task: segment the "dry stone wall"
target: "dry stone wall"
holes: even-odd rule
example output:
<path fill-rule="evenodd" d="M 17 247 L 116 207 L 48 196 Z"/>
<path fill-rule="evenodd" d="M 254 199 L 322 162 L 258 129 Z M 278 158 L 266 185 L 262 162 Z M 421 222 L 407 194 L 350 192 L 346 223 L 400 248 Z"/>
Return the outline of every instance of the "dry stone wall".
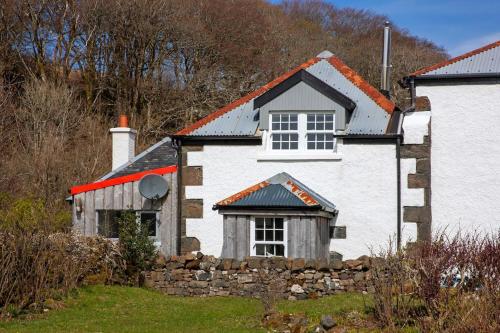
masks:
<path fill-rule="evenodd" d="M 199 253 L 181 256 L 161 257 L 156 261 L 154 270 L 144 272 L 145 285 L 171 295 L 192 296 L 223 296 L 270 297 L 294 299 L 303 299 L 319 297 L 345 291 L 362 291 L 373 292 L 372 278 L 370 270 L 372 259 L 366 256 L 353 260 L 342 261 L 334 260 L 329 263 L 325 260 L 309 260 L 299 259 L 248 257 L 242 261 L 231 259 L 221 259 Z"/>

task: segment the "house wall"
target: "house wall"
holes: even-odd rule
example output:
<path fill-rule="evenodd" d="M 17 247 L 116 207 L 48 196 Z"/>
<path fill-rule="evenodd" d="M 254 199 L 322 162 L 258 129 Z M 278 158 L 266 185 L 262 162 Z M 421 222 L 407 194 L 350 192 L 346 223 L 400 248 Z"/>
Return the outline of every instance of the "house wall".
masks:
<path fill-rule="evenodd" d="M 173 255 L 177 254 L 178 237 L 177 232 L 178 227 L 177 218 L 177 180 L 176 173 L 163 175 L 170 185 L 168 195 L 156 203 L 142 197 L 138 189 L 139 181 L 125 183 L 96 190 L 85 192 L 78 194 L 73 197 L 73 227 L 74 231 L 87 236 L 93 236 L 97 234 L 97 210 L 155 210 L 160 211 L 160 222 L 159 229 L 160 251 L 166 255 Z M 82 213 L 77 213 L 77 201 L 81 201 L 82 207 Z"/>
<path fill-rule="evenodd" d="M 263 153 L 264 147 L 260 145 L 205 145 L 202 150 L 187 152 L 187 167 L 201 167 L 203 176 L 202 185 L 185 187 L 185 199 L 193 201 L 203 202 L 201 218 L 186 218 L 186 236 L 196 238 L 200 243 L 200 249 L 203 253 L 220 256 L 222 251 L 223 237 L 223 217 L 211 209 L 214 203 L 270 177 L 280 172 L 286 172 L 337 205 L 340 212 L 335 225 L 347 227 L 347 239 L 333 239 L 330 243 L 330 250 L 339 252 L 346 258 L 353 258 L 370 253 L 370 247 L 377 251 L 379 247 L 386 246 L 390 236 L 396 236 L 396 221 L 397 197 L 395 145 L 390 143 L 386 144 L 377 144 L 372 142 L 364 144 L 345 144 L 339 149 L 341 160 L 296 160 L 292 161 L 274 160 L 259 160 L 258 156 Z M 423 198 L 404 192 L 402 197 L 409 201 L 420 202 Z"/>
<path fill-rule="evenodd" d="M 454 85 L 416 86 L 417 96 L 428 96 L 431 105 L 432 139 L 431 155 L 432 191 L 432 231 L 436 232 L 445 229 L 451 233 L 458 230 L 488 232 L 496 231 L 500 226 L 500 206 L 499 202 L 500 192 L 500 136 L 498 135 L 500 126 L 500 84 L 464 84 Z"/>

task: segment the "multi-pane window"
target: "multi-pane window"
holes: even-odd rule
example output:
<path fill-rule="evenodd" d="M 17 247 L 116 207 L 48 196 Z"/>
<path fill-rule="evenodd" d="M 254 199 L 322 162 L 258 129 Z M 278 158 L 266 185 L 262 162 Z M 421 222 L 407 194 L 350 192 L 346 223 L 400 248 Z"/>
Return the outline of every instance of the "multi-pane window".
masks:
<path fill-rule="evenodd" d="M 272 150 L 297 150 L 298 148 L 299 137 L 298 132 L 298 115 L 289 113 L 279 113 L 275 114 L 272 114 L 271 118 L 272 140 Z"/>
<path fill-rule="evenodd" d="M 286 238 L 285 222 L 283 218 L 263 217 L 255 217 L 254 238 L 254 251 L 256 256 L 286 256 L 286 250 L 285 246 Z"/>
<path fill-rule="evenodd" d="M 307 114 L 307 150 L 333 150 L 335 146 L 334 127 L 334 113 L 314 113 L 312 114 Z"/>
<path fill-rule="evenodd" d="M 119 224 L 124 215 L 127 211 L 124 210 L 97 210 L 97 231 L 99 235 L 108 238 L 119 238 Z M 133 214 L 135 214 L 137 222 L 141 224 L 141 226 L 147 228 L 149 237 L 157 237 L 158 213 L 153 211 L 149 212 L 145 211 L 128 211 Z"/>

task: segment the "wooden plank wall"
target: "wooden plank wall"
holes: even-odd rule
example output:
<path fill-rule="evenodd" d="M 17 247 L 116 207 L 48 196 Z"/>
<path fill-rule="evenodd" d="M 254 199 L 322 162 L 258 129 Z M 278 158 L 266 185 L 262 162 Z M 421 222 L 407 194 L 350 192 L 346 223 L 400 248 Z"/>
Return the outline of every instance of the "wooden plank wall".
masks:
<path fill-rule="evenodd" d="M 329 232 L 327 219 L 322 217 L 311 217 L 291 216 L 288 221 L 288 258 L 302 258 L 306 259 L 329 258 Z"/>
<path fill-rule="evenodd" d="M 142 197 L 139 192 L 138 187 L 139 181 L 116 185 L 75 195 L 74 200 L 78 199 L 82 200 L 83 206 L 83 211 L 77 214 L 75 205 L 73 205 L 73 227 L 75 231 L 83 235 L 92 236 L 97 234 L 97 222 L 96 220 L 97 210 L 155 210 L 160 212 L 159 236 L 161 241 L 161 252 L 166 255 L 177 255 L 178 238 L 177 233 L 178 226 L 177 219 L 177 178 L 176 173 L 163 175 L 170 185 L 170 188 L 167 196 L 158 202 L 153 202 Z"/>
<path fill-rule="evenodd" d="M 222 258 L 231 258 L 241 260 L 250 255 L 250 221 L 249 216 L 228 215 L 224 215 L 223 222 L 223 241 Z"/>

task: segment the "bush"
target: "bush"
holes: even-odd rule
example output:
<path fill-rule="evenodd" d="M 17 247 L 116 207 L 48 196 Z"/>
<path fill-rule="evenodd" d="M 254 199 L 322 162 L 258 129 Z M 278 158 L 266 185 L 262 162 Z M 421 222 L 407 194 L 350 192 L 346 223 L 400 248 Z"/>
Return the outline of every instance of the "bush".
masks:
<path fill-rule="evenodd" d="M 484 237 L 475 234 L 469 235 L 458 234 L 451 238 L 442 233 L 435 237 L 432 242 L 423 243 L 395 252 L 390 246 L 388 251 L 380 253 L 378 260 L 373 261 L 375 312 L 382 324 L 393 331 L 408 325 L 417 326 L 424 332 L 500 332 L 500 282 L 500 232 Z"/>
<path fill-rule="evenodd" d="M 136 215 L 132 212 L 126 212 L 118 219 L 119 225 L 119 243 L 124 260 L 126 261 L 128 274 L 132 277 L 137 273 L 150 268 L 153 260 L 157 254 L 156 248 L 153 241 L 149 236 L 149 225 L 138 223 Z"/>

